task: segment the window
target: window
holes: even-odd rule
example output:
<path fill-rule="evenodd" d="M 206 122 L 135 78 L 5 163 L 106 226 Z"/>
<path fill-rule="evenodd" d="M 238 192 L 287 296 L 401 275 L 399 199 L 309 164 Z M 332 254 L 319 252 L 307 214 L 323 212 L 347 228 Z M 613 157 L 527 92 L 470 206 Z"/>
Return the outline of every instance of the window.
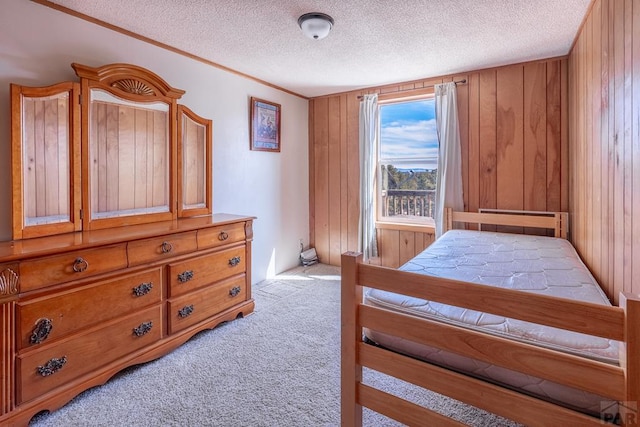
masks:
<path fill-rule="evenodd" d="M 435 100 L 432 96 L 417 100 L 381 103 L 379 107 L 380 128 L 378 154 L 378 220 L 385 221 L 433 224 L 435 209 L 436 176 L 438 160 L 438 144 L 435 115 Z"/>

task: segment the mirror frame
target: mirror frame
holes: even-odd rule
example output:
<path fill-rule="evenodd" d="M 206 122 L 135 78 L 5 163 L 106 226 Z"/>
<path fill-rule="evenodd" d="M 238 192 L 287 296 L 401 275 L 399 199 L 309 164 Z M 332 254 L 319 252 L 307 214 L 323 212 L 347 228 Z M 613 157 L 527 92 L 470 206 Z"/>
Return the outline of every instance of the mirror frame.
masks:
<path fill-rule="evenodd" d="M 45 87 L 28 87 L 14 84 L 10 85 L 11 99 L 11 147 L 12 181 L 12 235 L 14 240 L 38 237 L 45 235 L 56 235 L 80 230 L 82 226 L 81 218 L 80 149 L 80 84 L 71 82 L 65 82 Z M 68 221 L 56 222 L 28 225 L 25 220 L 25 195 L 24 168 L 28 166 L 24 162 L 24 105 L 23 98 L 38 98 L 59 95 L 68 93 L 68 118 L 67 125 L 69 164 L 69 168 L 59 172 L 68 174 L 68 208 L 69 216 Z"/>
<path fill-rule="evenodd" d="M 177 100 L 186 92 L 172 87 L 156 74 L 141 67 L 128 64 L 111 64 L 95 68 L 73 62 L 72 66 L 81 81 L 82 105 L 82 152 L 87 154 L 82 155 L 82 195 L 83 229 L 87 230 L 171 220 L 175 220 L 177 216 L 177 137 L 178 133 L 177 124 Z M 106 218 L 93 218 L 91 210 L 91 174 L 89 162 L 90 115 L 91 107 L 90 103 L 91 89 L 99 89 L 111 93 L 117 97 L 133 103 L 139 103 L 143 108 L 146 103 L 162 102 L 169 105 L 168 121 L 169 167 L 168 200 L 169 208 L 168 212 L 129 215 Z"/>
<path fill-rule="evenodd" d="M 212 214 L 212 171 L 211 167 L 212 161 L 212 120 L 201 117 L 196 114 L 188 108 L 182 105 L 178 105 L 178 142 L 177 146 L 178 150 L 177 175 L 178 187 L 178 217 L 187 217 Z M 203 186 L 205 206 L 201 207 L 191 208 L 184 207 L 184 201 L 186 185 L 184 181 L 184 154 L 187 135 L 184 135 L 183 128 L 185 118 L 189 119 L 204 128 L 205 160 L 205 166 L 204 177 L 205 181 Z"/>

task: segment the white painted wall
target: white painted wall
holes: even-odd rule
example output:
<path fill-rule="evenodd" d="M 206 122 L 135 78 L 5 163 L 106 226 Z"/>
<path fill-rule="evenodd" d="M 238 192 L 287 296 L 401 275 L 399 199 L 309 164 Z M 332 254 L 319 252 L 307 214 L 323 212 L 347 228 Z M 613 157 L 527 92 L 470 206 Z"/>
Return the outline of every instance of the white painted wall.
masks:
<path fill-rule="evenodd" d="M 11 239 L 10 140 L 9 83 L 33 86 L 44 86 L 63 81 L 78 81 L 70 65 L 73 61 L 94 67 L 117 62 L 130 63 L 150 69 L 173 86 L 186 91 L 180 102 L 201 116 L 213 119 L 213 139 L 214 211 L 254 216 L 253 283 L 297 265 L 300 237 L 307 245 L 309 236 L 308 151 L 308 101 L 303 99 L 118 33 L 38 4 L 22 0 L 3 0 L 0 15 L 0 240 Z M 282 104 L 281 153 L 249 151 L 249 99 L 251 95 Z"/>

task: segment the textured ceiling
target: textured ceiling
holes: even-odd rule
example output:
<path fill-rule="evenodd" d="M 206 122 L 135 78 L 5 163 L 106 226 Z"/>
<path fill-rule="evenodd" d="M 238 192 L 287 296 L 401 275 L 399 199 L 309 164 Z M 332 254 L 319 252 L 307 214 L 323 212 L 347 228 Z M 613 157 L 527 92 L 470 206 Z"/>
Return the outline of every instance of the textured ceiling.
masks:
<path fill-rule="evenodd" d="M 255 0 L 53 0 L 51 2 L 205 59 L 304 96 L 310 97 L 367 87 L 444 75 L 543 58 L 566 55 L 592 0 Z M 298 16 L 308 12 L 321 12 L 333 16 L 335 24 L 329 36 L 321 41 L 305 38 L 297 24 Z"/>

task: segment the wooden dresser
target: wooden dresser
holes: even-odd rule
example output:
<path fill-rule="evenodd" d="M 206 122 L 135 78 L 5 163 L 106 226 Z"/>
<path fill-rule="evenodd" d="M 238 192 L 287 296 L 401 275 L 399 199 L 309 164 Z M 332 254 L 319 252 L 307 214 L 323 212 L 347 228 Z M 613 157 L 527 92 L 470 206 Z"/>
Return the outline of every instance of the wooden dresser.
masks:
<path fill-rule="evenodd" d="M 0 375 L 0 425 L 25 425 L 39 411 L 56 409 L 84 390 L 100 384 L 125 367 L 157 358 L 182 344 L 197 332 L 253 312 L 254 303 L 251 294 L 251 250 L 253 217 L 212 213 L 213 176 L 212 171 L 212 120 L 199 116 L 178 101 L 185 92 L 173 87 L 152 71 L 130 64 L 109 64 L 96 68 L 76 63 L 71 64 L 81 82 L 68 81 L 40 88 L 11 84 L 12 241 L 0 243 L 0 313 L 2 369 Z"/>
<path fill-rule="evenodd" d="M 254 307 L 251 291 L 251 263 L 252 217 L 223 214 L 109 229 L 71 233 L 26 240 L 0 243 L 0 322 L 3 334 L 0 346 L 2 361 L 0 425 L 24 425 L 39 411 L 57 409 L 83 390 L 103 383 L 124 367 L 154 359 L 172 350 L 200 331 L 251 313 Z"/>

